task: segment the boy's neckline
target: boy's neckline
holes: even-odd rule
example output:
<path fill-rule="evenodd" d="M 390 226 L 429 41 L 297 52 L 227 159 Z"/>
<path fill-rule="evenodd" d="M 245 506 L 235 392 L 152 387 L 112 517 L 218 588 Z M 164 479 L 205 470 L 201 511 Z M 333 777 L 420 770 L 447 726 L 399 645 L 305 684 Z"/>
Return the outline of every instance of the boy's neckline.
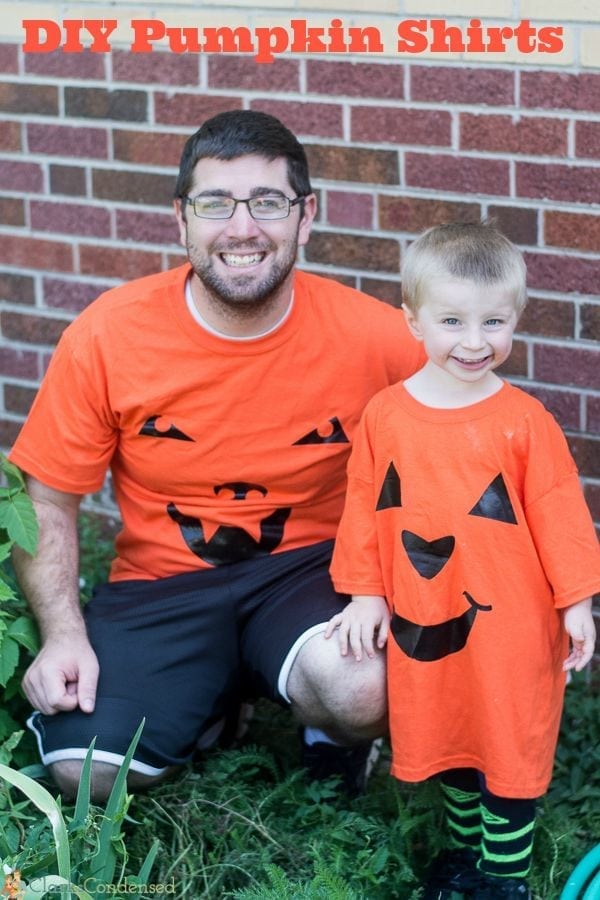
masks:
<path fill-rule="evenodd" d="M 406 396 L 415 406 L 420 408 L 425 411 L 430 411 L 433 413 L 446 413 L 450 415 L 461 410 L 469 411 L 479 407 L 484 407 L 499 396 L 509 385 L 507 381 L 498 377 L 498 381 L 497 388 L 484 396 L 480 396 L 471 400 L 467 403 L 463 403 L 451 405 L 435 405 L 423 399 L 418 395 L 414 393 L 407 387 L 406 382 L 402 382 L 398 385 L 402 390 Z"/>
<path fill-rule="evenodd" d="M 493 372 L 488 373 L 491 377 L 485 390 L 476 390 L 478 383 L 472 384 L 473 390 L 466 390 L 446 397 L 432 385 L 429 391 L 422 383 L 422 373 L 420 370 L 403 383 L 406 392 L 417 402 L 423 406 L 432 409 L 458 409 L 467 408 L 490 399 L 502 390 L 505 381 Z M 437 402 L 442 397 L 447 402 Z M 436 403 L 432 402 L 435 395 Z"/>

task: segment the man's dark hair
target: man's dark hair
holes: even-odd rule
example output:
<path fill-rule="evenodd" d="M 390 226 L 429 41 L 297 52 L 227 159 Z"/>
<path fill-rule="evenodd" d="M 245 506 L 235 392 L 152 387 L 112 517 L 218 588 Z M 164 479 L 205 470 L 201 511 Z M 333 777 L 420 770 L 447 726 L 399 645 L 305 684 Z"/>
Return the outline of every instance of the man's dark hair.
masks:
<path fill-rule="evenodd" d="M 262 112 L 249 110 L 236 110 L 221 113 L 206 121 L 186 142 L 181 159 L 180 168 L 175 190 L 175 197 L 180 198 L 187 196 L 192 184 L 194 169 L 198 161 L 204 158 L 210 158 L 228 161 L 250 154 L 263 156 L 270 161 L 282 157 L 286 159 L 289 183 L 298 197 L 312 193 L 305 151 L 295 136 L 275 117 Z"/>

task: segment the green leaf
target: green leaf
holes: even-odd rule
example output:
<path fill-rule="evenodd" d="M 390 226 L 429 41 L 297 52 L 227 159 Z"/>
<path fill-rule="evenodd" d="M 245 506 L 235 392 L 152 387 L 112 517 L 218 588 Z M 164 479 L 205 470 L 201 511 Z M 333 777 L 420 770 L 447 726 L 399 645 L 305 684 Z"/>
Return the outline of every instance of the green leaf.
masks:
<path fill-rule="evenodd" d="M 39 648 L 39 636 L 37 628 L 33 620 L 26 616 L 20 616 L 11 623 L 8 628 L 7 634 L 17 642 L 34 654 L 38 652 Z"/>
<path fill-rule="evenodd" d="M 11 540 L 30 554 L 35 553 L 38 537 L 38 524 L 33 505 L 29 497 L 24 493 L 19 493 L 0 502 L 0 527 L 5 528 Z"/>
<path fill-rule="evenodd" d="M 12 638 L 5 635 L 0 645 L 0 685 L 5 688 L 10 678 L 14 673 L 17 667 L 19 658 L 19 649 L 18 645 Z"/>
<path fill-rule="evenodd" d="M 0 470 L 6 477 L 7 482 L 10 490 L 16 488 L 24 491 L 26 486 L 24 478 L 19 468 L 13 464 L 2 454 L 0 454 Z"/>
<path fill-rule="evenodd" d="M 4 562 L 10 555 L 12 545 L 11 541 L 0 544 L 0 562 Z"/>

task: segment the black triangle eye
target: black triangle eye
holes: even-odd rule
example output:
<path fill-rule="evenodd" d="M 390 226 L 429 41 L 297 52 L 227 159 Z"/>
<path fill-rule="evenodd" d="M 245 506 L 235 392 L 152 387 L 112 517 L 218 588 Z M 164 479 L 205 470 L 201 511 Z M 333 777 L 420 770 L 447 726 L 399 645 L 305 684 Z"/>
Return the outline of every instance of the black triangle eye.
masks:
<path fill-rule="evenodd" d="M 518 524 L 502 474 L 498 474 L 495 479 L 491 482 L 472 509 L 470 510 L 469 515 L 479 516 L 511 524 Z"/>
<path fill-rule="evenodd" d="M 382 486 L 376 507 L 376 511 L 402 506 L 401 497 L 401 490 L 400 479 L 393 462 L 390 461 Z"/>
<path fill-rule="evenodd" d="M 294 442 L 292 446 L 300 445 L 315 444 L 349 443 L 349 440 L 338 418 L 335 417 L 328 420 L 329 429 L 329 433 L 321 434 L 318 428 L 310 432 Z"/>

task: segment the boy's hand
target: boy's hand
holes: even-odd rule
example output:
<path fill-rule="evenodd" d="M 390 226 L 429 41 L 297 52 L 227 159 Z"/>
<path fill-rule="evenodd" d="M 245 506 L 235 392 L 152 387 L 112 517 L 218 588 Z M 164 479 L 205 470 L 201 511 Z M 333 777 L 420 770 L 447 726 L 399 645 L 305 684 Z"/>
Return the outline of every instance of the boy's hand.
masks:
<path fill-rule="evenodd" d="M 390 614 L 384 597 L 372 595 L 356 595 L 343 611 L 330 619 L 325 632 L 326 640 L 331 637 L 336 628 L 340 628 L 338 636 L 341 655 L 346 656 L 350 647 L 352 653 L 357 661 L 361 661 L 363 648 L 369 658 L 375 656 L 375 635 L 377 635 L 376 645 L 378 649 L 382 649 L 386 643 L 389 630 Z"/>
<path fill-rule="evenodd" d="M 563 670 L 574 669 L 579 672 L 587 665 L 593 656 L 596 637 L 596 630 L 591 608 L 591 599 L 586 599 L 567 608 L 564 612 L 564 626 L 571 639 L 572 647 L 570 654 L 563 664 Z"/>

